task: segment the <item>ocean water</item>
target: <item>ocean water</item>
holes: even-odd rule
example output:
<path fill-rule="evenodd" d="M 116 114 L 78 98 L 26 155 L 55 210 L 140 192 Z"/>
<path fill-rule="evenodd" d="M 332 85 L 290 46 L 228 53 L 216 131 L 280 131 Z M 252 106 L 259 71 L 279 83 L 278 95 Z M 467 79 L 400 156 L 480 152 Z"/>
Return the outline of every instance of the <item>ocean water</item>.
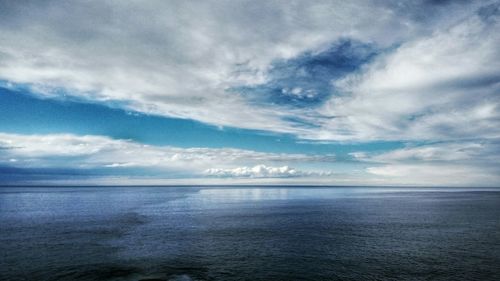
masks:
<path fill-rule="evenodd" d="M 53 187 L 7 188 L 0 188 L 0 280 L 276 280 L 500 280 L 500 189 L 481 190 L 477 189 L 423 188 L 419 189 L 385 188 L 241 187 Z"/>

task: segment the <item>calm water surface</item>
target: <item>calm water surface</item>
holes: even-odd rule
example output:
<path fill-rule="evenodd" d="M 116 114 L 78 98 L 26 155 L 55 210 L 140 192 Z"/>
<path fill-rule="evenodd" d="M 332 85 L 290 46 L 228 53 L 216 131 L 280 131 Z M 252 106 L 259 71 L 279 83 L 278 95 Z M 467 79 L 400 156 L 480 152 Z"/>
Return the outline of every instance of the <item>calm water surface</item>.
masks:
<path fill-rule="evenodd" d="M 222 187 L 218 188 L 176 187 L 46 187 L 42 188 L 0 188 L 0 280 L 482 280 L 500 280 L 500 190 L 456 189 L 339 188 L 284 188 Z"/>

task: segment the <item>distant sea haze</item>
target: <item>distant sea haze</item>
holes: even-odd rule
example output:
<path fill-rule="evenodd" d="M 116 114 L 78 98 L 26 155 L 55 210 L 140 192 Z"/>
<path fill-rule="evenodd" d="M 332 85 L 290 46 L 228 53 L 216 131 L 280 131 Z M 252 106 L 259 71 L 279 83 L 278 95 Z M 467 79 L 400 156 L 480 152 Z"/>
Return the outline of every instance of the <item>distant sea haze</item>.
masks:
<path fill-rule="evenodd" d="M 500 280 L 500 189 L 434 188 L 357 188 L 279 187 L 225 187 L 0 187 L 0 280 L 253 280 Z"/>

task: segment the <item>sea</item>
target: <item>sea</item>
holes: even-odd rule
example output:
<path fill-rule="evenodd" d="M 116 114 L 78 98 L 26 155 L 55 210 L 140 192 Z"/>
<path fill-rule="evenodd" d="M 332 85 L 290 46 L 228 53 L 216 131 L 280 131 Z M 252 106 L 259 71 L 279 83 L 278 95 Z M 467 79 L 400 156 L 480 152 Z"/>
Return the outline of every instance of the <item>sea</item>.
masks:
<path fill-rule="evenodd" d="M 285 281 L 300 280 L 500 280 L 500 188 L 444 188 L 261 186 L 210 186 L 48 187 L 0 187 L 0 280 L 178 280 L 182 281 L 199 280 L 281 280 Z"/>

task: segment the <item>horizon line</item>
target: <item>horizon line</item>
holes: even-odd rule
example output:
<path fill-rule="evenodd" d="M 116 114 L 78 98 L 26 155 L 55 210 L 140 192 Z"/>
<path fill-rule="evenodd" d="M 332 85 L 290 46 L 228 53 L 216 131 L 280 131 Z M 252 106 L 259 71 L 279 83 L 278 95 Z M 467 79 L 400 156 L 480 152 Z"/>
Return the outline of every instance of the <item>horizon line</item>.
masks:
<path fill-rule="evenodd" d="M 443 186 L 421 185 L 328 185 L 306 184 L 301 184 L 297 185 L 293 184 L 147 184 L 141 185 L 135 184 L 131 185 L 121 184 L 87 184 L 83 185 L 75 184 L 66 184 L 62 185 L 56 184 L 38 184 L 4 185 L 0 184 L 0 188 L 9 187 L 82 187 L 281 187 L 296 188 L 300 187 L 341 188 L 487 188 L 500 189 L 500 186 Z"/>

